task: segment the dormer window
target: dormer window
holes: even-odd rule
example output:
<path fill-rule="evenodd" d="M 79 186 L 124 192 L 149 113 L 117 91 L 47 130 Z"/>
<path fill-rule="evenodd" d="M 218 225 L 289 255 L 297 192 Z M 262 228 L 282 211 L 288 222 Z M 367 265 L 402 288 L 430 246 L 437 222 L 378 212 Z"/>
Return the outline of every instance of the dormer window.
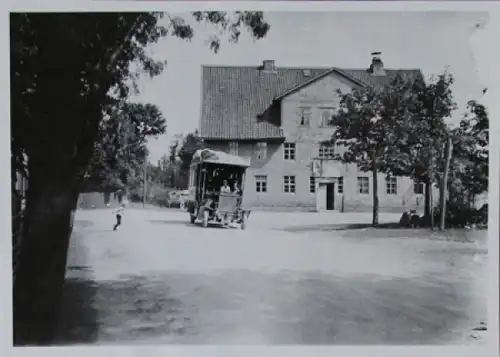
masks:
<path fill-rule="evenodd" d="M 258 142 L 256 143 L 255 156 L 257 160 L 266 160 L 267 158 L 267 143 L 265 142 Z"/>
<path fill-rule="evenodd" d="M 312 114 L 311 109 L 310 107 L 303 107 L 301 108 L 300 109 L 300 126 L 303 127 L 310 127 L 310 123 Z"/>
<path fill-rule="evenodd" d="M 333 119 L 332 119 L 335 112 L 335 108 L 321 108 L 321 114 L 319 126 L 322 127 L 332 127 L 333 125 Z"/>

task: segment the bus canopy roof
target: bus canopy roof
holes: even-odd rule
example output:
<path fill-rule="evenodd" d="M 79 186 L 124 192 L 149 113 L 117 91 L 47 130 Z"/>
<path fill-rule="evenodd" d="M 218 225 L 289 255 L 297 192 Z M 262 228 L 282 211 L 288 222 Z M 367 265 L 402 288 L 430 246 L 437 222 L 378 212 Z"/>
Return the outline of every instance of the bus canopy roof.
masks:
<path fill-rule="evenodd" d="M 210 163 L 224 165 L 244 167 L 246 168 L 250 166 L 250 160 L 236 155 L 231 155 L 221 151 L 217 151 L 209 149 L 202 149 L 196 151 L 193 156 L 191 163 L 191 165 L 197 165 L 203 163 Z"/>

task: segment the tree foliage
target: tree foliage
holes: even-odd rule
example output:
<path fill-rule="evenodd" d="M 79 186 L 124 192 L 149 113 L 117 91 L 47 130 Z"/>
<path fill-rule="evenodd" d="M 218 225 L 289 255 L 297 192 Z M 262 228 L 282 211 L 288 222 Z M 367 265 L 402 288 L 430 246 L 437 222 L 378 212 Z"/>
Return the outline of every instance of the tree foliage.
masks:
<path fill-rule="evenodd" d="M 475 196 L 485 193 L 488 189 L 489 161 L 489 122 L 488 113 L 485 106 L 476 101 L 472 100 L 468 102 L 467 111 L 460 123 L 460 126 L 452 131 L 453 149 L 452 161 L 450 167 L 450 179 L 449 183 L 450 191 L 450 200 L 459 201 L 462 205 L 471 206 L 474 202 Z"/>
<path fill-rule="evenodd" d="M 411 100 L 408 106 L 409 115 L 403 123 L 404 129 L 398 145 L 392 147 L 386 167 L 386 171 L 398 176 L 407 176 L 425 184 L 425 217 L 431 217 L 432 203 L 432 188 L 434 184 L 439 184 L 444 164 L 443 150 L 449 131 L 445 120 L 450 117 L 457 106 L 453 98 L 452 87 L 454 80 L 453 75 L 445 70 L 444 72 L 435 77 L 431 77 L 427 84 L 422 77 L 409 79 L 409 90 Z M 394 95 L 405 95 L 395 91 Z"/>
<path fill-rule="evenodd" d="M 28 13 L 30 14 L 11 14 L 12 115 L 13 153 L 17 163 L 25 150 L 32 162 L 39 161 L 40 166 L 47 164 L 51 153 L 64 147 L 68 159 L 78 166 L 82 174 L 90 156 L 103 111 L 127 97 L 134 82 L 142 72 L 153 77 L 161 73 L 166 61 L 151 58 L 145 49 L 150 44 L 155 43 L 162 37 L 169 35 L 189 40 L 194 36 L 194 29 L 184 19 L 161 13 Z M 242 29 L 248 29 L 254 38 L 263 38 L 269 29 L 261 12 L 247 12 L 231 14 L 224 12 L 196 12 L 192 14 L 196 21 L 203 21 L 213 25 L 222 33 L 228 33 L 230 41 L 237 42 Z M 38 135 L 44 133 L 60 134 L 67 131 L 64 142 L 55 142 L 47 135 Z M 209 39 L 209 46 L 216 52 L 220 46 L 219 37 Z M 159 20 L 165 16 L 169 20 L 166 26 L 160 25 Z M 74 125 L 77 114 L 82 117 L 80 125 Z M 40 152 L 39 146 L 46 149 Z M 60 56 L 62 50 L 66 55 Z"/>
<path fill-rule="evenodd" d="M 180 161 L 180 170 L 182 175 L 188 174 L 191 163 L 192 158 L 195 152 L 200 149 L 204 148 L 203 140 L 199 137 L 197 129 L 195 132 L 187 134 L 182 143 L 178 152 L 178 157 Z"/>
<path fill-rule="evenodd" d="M 195 20 L 199 22 L 204 22 L 208 24 L 215 24 L 218 31 L 218 35 L 212 35 L 208 41 L 209 46 L 214 52 L 218 52 L 221 44 L 220 35 L 228 35 L 228 42 L 237 43 L 241 34 L 242 28 L 247 29 L 251 34 L 254 39 L 260 39 L 264 38 L 271 26 L 264 20 L 262 12 L 241 11 L 237 11 L 232 14 L 226 12 L 206 11 L 198 11 L 193 13 Z"/>
<path fill-rule="evenodd" d="M 148 170 L 149 175 L 151 181 L 160 184 L 165 187 L 169 187 L 170 179 L 170 164 L 168 155 L 163 155 L 160 159 L 156 164 L 151 164 Z"/>
<path fill-rule="evenodd" d="M 147 170 L 149 186 L 154 186 L 159 188 L 172 189 L 186 189 L 188 185 L 190 164 L 194 153 L 199 149 L 203 148 L 203 142 L 196 131 L 185 135 L 177 135 L 174 141 L 170 144 L 169 153 L 164 155 L 156 164 L 150 163 Z"/>
<path fill-rule="evenodd" d="M 343 154 L 336 155 L 337 159 L 344 163 L 355 163 L 360 171 L 366 172 L 371 171 L 373 175 L 373 225 L 378 224 L 378 173 L 391 173 L 388 169 L 388 162 L 392 161 L 391 153 L 393 148 L 400 145 L 407 120 L 410 114 L 409 108 L 412 103 L 412 94 L 410 88 L 411 82 L 404 77 L 398 75 L 389 85 L 378 87 L 365 87 L 355 88 L 349 93 L 340 93 L 340 103 L 338 112 L 332 118 L 332 123 L 335 129 L 332 139 L 336 144 L 345 148 Z"/>
<path fill-rule="evenodd" d="M 452 113 L 456 108 L 451 88 L 454 82 L 453 76 L 446 71 L 435 78 L 431 78 L 430 82 L 426 84 L 423 78 L 407 78 L 408 84 L 405 92 L 393 91 L 392 95 L 406 98 L 406 104 L 407 114 L 401 124 L 401 131 L 398 143 L 388 155 L 389 159 L 386 165 L 386 170 L 394 175 L 411 177 L 422 182 L 437 182 L 437 169 L 440 164 L 442 147 L 448 134 L 448 130 L 445 119 L 450 117 Z"/>
<path fill-rule="evenodd" d="M 133 185 L 137 175 L 142 169 L 148 153 L 147 146 L 147 140 L 165 133 L 166 127 L 166 121 L 159 109 L 156 105 L 136 103 L 125 103 L 116 109 L 100 123 L 98 138 L 95 143 L 94 152 L 87 173 L 87 182 L 92 188 L 107 191 L 125 190 L 128 186 Z"/>
<path fill-rule="evenodd" d="M 204 147 L 203 140 L 199 137 L 197 129 L 193 133 L 189 133 L 184 137 L 180 137 L 171 144 L 170 149 L 170 171 L 172 186 L 177 188 L 186 189 L 188 185 L 190 164 L 193 156 L 196 151 Z"/>
<path fill-rule="evenodd" d="M 444 145 L 451 136 L 453 143 L 453 148 L 449 179 L 447 184 L 450 190 L 448 197 L 450 203 L 468 207 L 474 202 L 474 196 L 486 192 L 488 185 L 488 142 L 489 130 L 488 115 L 485 107 L 476 101 L 469 101 L 468 112 L 460 123 L 459 127 L 454 129 L 445 122 L 457 107 L 453 97 L 452 88 L 454 77 L 445 71 L 427 83 L 420 77 L 397 76 L 386 86 L 375 88 L 369 87 L 357 88 L 348 93 L 341 93 L 339 112 L 333 118 L 335 132 L 332 139 L 345 147 L 345 152 L 336 158 L 345 163 L 355 163 L 360 171 L 373 171 L 374 209 L 374 225 L 378 211 L 377 182 L 376 173 L 381 172 L 392 176 L 407 176 L 426 184 L 426 215 L 430 218 L 430 195 L 432 183 L 441 185 L 445 160 Z"/>

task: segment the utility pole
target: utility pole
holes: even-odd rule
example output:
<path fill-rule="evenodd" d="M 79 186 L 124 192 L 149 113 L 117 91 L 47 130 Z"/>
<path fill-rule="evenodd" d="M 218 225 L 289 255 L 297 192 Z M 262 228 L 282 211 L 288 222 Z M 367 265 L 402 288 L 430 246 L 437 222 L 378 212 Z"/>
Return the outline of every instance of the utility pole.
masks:
<path fill-rule="evenodd" d="M 430 212 L 431 218 L 430 216 L 431 224 L 431 229 L 434 229 L 435 222 L 434 217 L 434 194 L 433 185 L 435 173 L 434 160 L 434 147 L 436 139 L 434 139 L 436 138 L 431 136 L 432 140 L 431 139 L 430 162 L 429 168 L 430 176 L 429 174 L 430 184 L 428 187 L 430 191 Z M 435 120 L 435 114 L 434 116 L 435 110 L 434 110 L 436 103 L 436 99 L 434 96 L 432 103 L 432 114 L 433 112 L 432 120 Z"/>
<path fill-rule="evenodd" d="M 143 180 L 143 207 L 145 207 L 146 200 L 147 194 L 147 168 L 148 158 L 146 154 L 144 161 Z"/>
<path fill-rule="evenodd" d="M 124 127 L 124 145 L 123 150 L 126 152 L 128 150 L 129 140 L 129 131 L 131 128 L 131 124 L 127 117 L 127 121 L 126 121 L 121 128 L 122 130 Z M 129 194 L 128 184 L 126 184 L 124 188 L 123 196 L 128 200 Z"/>
<path fill-rule="evenodd" d="M 452 153 L 452 142 L 450 136 L 447 140 L 445 147 L 445 163 L 443 176 L 441 185 L 440 196 L 440 205 L 441 209 L 440 216 L 440 230 L 445 230 L 446 208 L 446 204 L 447 186 L 449 169 Z"/>
<path fill-rule="evenodd" d="M 431 176 L 431 182 L 429 186 L 428 187 L 430 191 L 429 202 L 430 200 L 430 213 L 431 229 L 434 229 L 435 224 L 434 219 L 434 194 L 432 178 L 434 176 Z"/>

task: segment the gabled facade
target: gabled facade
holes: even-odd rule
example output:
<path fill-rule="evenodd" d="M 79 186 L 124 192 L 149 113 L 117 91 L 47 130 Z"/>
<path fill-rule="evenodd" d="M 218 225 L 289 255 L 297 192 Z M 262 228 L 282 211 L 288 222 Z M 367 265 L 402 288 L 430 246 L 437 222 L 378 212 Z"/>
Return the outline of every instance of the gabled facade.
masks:
<path fill-rule="evenodd" d="M 251 166 L 247 172 L 244 205 L 251 207 L 286 209 L 359 211 L 372 209 L 372 174 L 358 171 L 356 165 L 344 165 L 332 159 L 333 153 L 343 149 L 321 144 L 331 138 L 334 129 L 329 125 L 329 119 L 339 105 L 337 90 L 347 92 L 358 86 L 375 86 L 385 84 L 400 71 L 408 75 L 421 76 L 420 70 L 387 70 L 375 57 L 374 64 L 376 70 L 325 68 L 276 68 L 273 61 L 265 61 L 261 67 L 202 67 L 202 109 L 200 125 L 200 134 L 209 148 L 243 156 L 251 159 Z M 423 209 L 423 187 L 408 178 L 389 178 L 379 175 L 379 199 L 381 211 L 402 211 L 410 209 Z"/>

